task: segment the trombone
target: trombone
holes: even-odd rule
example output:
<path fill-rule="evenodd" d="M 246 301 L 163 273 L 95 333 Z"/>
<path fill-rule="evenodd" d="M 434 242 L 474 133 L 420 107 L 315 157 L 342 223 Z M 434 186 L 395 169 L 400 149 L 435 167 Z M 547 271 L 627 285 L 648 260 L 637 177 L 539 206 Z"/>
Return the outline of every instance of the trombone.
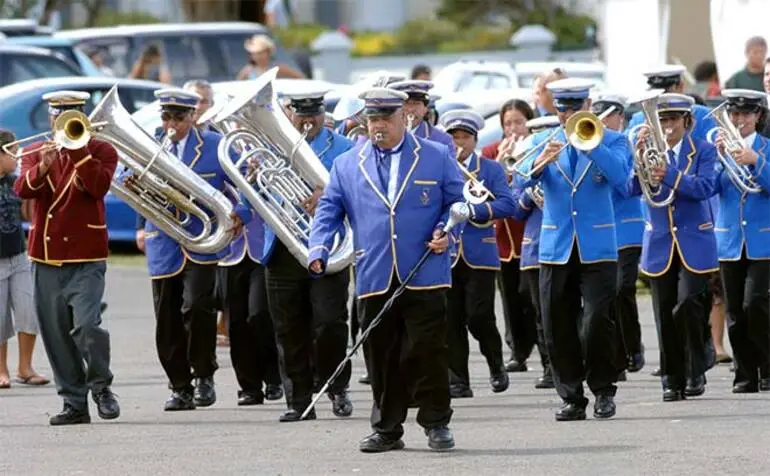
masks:
<path fill-rule="evenodd" d="M 92 123 L 84 113 L 77 110 L 68 110 L 59 115 L 53 125 L 51 131 L 37 134 L 3 145 L 3 151 L 17 160 L 34 153 L 49 150 L 59 150 L 63 149 L 76 150 L 85 147 L 90 140 L 93 133 L 98 129 L 105 126 L 107 122 Z M 53 143 L 49 142 L 39 148 L 23 152 L 23 144 L 30 144 L 42 138 L 47 138 L 53 135 Z M 20 147 L 18 153 L 11 153 L 12 149 L 16 146 Z"/>
<path fill-rule="evenodd" d="M 605 127 L 601 121 L 615 111 L 616 107 L 612 106 L 598 116 L 588 111 L 580 111 L 573 114 L 562 127 L 555 128 L 553 132 L 539 144 L 518 156 L 512 155 L 504 159 L 504 166 L 509 173 L 516 173 L 527 179 L 539 173 L 556 157 L 567 147 L 571 145 L 577 149 L 586 152 L 590 151 L 600 145 L 604 135 Z M 527 173 L 523 171 L 518 167 L 534 155 L 540 147 L 544 147 L 554 139 L 563 129 L 568 141 L 557 151 Z"/>

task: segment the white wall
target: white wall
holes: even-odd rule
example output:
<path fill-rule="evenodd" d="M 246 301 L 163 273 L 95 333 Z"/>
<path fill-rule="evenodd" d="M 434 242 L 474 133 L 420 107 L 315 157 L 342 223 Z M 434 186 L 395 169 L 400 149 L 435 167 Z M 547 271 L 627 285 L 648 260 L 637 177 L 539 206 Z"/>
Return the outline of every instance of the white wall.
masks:
<path fill-rule="evenodd" d="M 770 2 L 766 0 L 711 0 L 711 28 L 714 45 L 715 60 L 720 74 L 720 79 L 723 83 L 735 72 L 745 67 L 745 59 L 744 52 L 746 40 L 755 35 L 765 36 L 766 40 L 770 40 L 770 35 L 768 29 L 768 20 L 770 16 Z"/>

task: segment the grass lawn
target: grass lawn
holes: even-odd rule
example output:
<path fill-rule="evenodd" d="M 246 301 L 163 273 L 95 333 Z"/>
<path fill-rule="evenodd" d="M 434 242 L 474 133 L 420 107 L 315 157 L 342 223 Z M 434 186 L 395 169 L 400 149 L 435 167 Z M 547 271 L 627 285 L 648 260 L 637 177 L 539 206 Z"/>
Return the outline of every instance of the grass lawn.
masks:
<path fill-rule="evenodd" d="M 146 266 L 145 255 L 139 251 L 133 244 L 128 245 L 124 244 L 110 244 L 110 253 L 108 259 L 108 265 L 135 266 Z"/>

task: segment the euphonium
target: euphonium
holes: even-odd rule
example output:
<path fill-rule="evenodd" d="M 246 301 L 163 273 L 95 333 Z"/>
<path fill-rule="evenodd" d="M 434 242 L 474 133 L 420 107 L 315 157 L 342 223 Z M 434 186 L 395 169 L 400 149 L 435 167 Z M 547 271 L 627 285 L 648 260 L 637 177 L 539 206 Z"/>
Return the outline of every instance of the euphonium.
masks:
<path fill-rule="evenodd" d="M 758 193 L 763 189 L 752 179 L 751 174 L 745 166 L 736 162 L 732 154 L 743 149 L 744 145 L 740 130 L 731 121 L 726 107 L 728 103 L 725 101 L 709 113 L 716 121 L 718 125 L 710 130 L 706 135 L 708 141 L 716 146 L 716 137 L 721 133 L 725 138 L 724 153 L 720 152 L 717 147 L 717 155 L 726 173 L 736 188 L 743 193 Z"/>
<path fill-rule="evenodd" d="M 307 265 L 309 251 L 307 247 L 313 218 L 303 207 L 304 201 L 311 197 L 315 190 L 324 188 L 329 180 L 329 173 L 304 139 L 308 131 L 298 132 L 275 101 L 273 84 L 278 68 L 274 68 L 259 77 L 254 87 L 248 94 L 238 96 L 227 104 L 214 120 L 215 125 L 226 133 L 219 147 L 219 160 L 222 168 L 250 204 L 272 229 L 276 235 L 303 267 Z M 344 232 L 330 253 L 326 269 L 329 274 L 342 271 L 352 262 L 354 255 L 352 229 L 346 221 Z M 231 155 L 232 149 L 241 154 L 235 163 Z"/>
<path fill-rule="evenodd" d="M 119 160 L 133 174 L 124 182 L 117 178 L 112 179 L 111 191 L 139 213 L 184 247 L 196 253 L 216 253 L 229 244 L 232 238 L 231 204 L 224 194 L 214 188 L 170 153 L 151 136 L 138 126 L 120 102 L 115 85 L 95 108 L 90 117 L 91 123 L 105 124 L 94 133 L 96 138 L 110 143 L 117 149 Z M 201 231 L 195 234 L 185 228 L 192 218 L 197 216 L 202 226 Z"/>
<path fill-rule="evenodd" d="M 664 167 L 667 162 L 668 145 L 666 139 L 668 132 L 663 130 L 657 112 L 657 98 L 661 94 L 661 90 L 654 90 L 634 102 L 639 102 L 645 119 L 644 123 L 631 129 L 628 134 L 634 150 L 634 169 L 639 181 L 641 190 L 649 206 L 659 208 L 667 206 L 673 202 L 675 198 L 673 189 L 669 190 L 669 194 L 662 200 L 654 200 L 661 192 L 661 188 L 652 175 L 654 169 Z M 645 140 L 643 154 L 640 154 L 634 142 L 636 133 L 640 128 L 645 126 L 650 129 L 650 133 Z"/>

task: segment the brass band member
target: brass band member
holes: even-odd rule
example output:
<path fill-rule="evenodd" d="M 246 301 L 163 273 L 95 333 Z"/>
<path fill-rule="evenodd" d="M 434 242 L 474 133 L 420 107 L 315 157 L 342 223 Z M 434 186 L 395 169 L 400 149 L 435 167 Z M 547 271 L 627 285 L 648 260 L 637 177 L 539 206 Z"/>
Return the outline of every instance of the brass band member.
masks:
<path fill-rule="evenodd" d="M 650 278 L 654 310 L 661 349 L 661 363 L 663 394 L 663 401 L 676 401 L 703 394 L 705 390 L 707 370 L 705 324 L 711 306 L 708 291 L 710 274 L 718 269 L 716 242 L 709 201 L 715 190 L 715 148 L 706 142 L 694 138 L 691 132 L 693 98 L 682 94 L 666 93 L 657 97 L 657 112 L 666 142 L 655 146 L 663 156 L 660 166 L 653 169 L 653 184 L 661 200 L 673 193 L 674 200 L 666 206 L 652 206 L 647 202 L 649 221 L 644 234 L 641 261 L 641 271 Z M 642 128 L 635 143 L 636 154 L 641 155 L 650 148 L 646 139 L 651 136 L 649 128 Z M 631 179 L 631 194 L 642 194 L 639 176 Z"/>
<path fill-rule="evenodd" d="M 723 120 L 729 120 L 740 137 L 730 137 L 720 130 L 716 141 L 718 152 L 727 161 L 731 160 L 746 172 L 747 179 L 743 183 L 750 187 L 740 189 L 724 165 L 717 165 L 716 191 L 719 197 L 719 212 L 715 230 L 727 313 L 729 320 L 728 332 L 735 359 L 735 372 L 733 393 L 750 393 L 770 390 L 770 379 L 761 377 L 761 369 L 766 368 L 770 360 L 770 240 L 766 232 L 770 227 L 770 169 L 766 157 L 770 149 L 770 141 L 756 132 L 762 128 L 767 114 L 765 93 L 739 89 L 728 89 L 721 92 L 727 99 L 726 115 Z"/>
<path fill-rule="evenodd" d="M 404 106 L 404 110 L 407 117 L 407 124 L 416 136 L 449 146 L 451 151 L 454 151 L 454 144 L 450 135 L 433 126 L 425 119 L 429 111 L 430 97 L 430 90 L 434 85 L 431 81 L 421 80 L 408 80 L 390 83 L 388 87 L 405 93 L 409 96 Z"/>
<path fill-rule="evenodd" d="M 614 398 L 618 373 L 613 361 L 613 324 L 611 312 L 616 292 L 617 244 L 615 233 L 612 190 L 626 182 L 629 175 L 627 160 L 629 142 L 622 134 L 605 129 L 601 142 L 590 151 L 584 152 L 572 145 L 564 146 L 568 139 L 563 129 L 550 142 L 543 144 L 550 132 L 542 132 L 534 137 L 532 146 L 545 145 L 540 155 L 522 164 L 523 172 L 532 174 L 532 179 L 522 185 L 531 186 L 538 182 L 542 185 L 544 196 L 543 220 L 539 253 L 541 298 L 545 337 L 557 391 L 565 404 L 556 413 L 557 421 L 584 420 L 588 399 L 584 396 L 582 383 L 585 378 L 595 397 L 594 418 L 611 418 L 616 412 Z M 595 85 L 589 80 L 570 78 L 549 83 L 548 88 L 554 94 L 554 105 L 563 126 L 573 114 L 590 109 L 589 89 Z M 581 333 L 575 323 L 582 319 Z"/>
<path fill-rule="evenodd" d="M 90 390 L 101 419 L 117 419 L 121 410 L 110 388 L 114 377 L 110 369 L 110 335 L 101 325 L 101 301 L 104 293 L 108 240 L 104 209 L 104 197 L 108 192 L 117 164 L 117 152 L 110 144 L 92 138 L 86 143 L 75 148 L 58 150 L 49 142 L 32 144 L 29 148 L 32 153 L 23 157 L 20 174 L 14 185 L 14 190 L 21 199 L 34 199 L 34 208 L 29 236 L 28 253 L 33 263 L 34 294 L 41 335 L 53 372 L 58 394 L 65 400 L 62 412 L 50 418 L 50 425 L 90 423 L 87 395 Z M 81 111 L 90 97 L 89 93 L 70 91 L 46 93 L 42 99 L 49 103 L 49 119 L 52 127 L 59 116 L 68 111 Z"/>
<path fill-rule="evenodd" d="M 474 215 L 464 228 L 456 234 L 452 233 L 452 286 L 448 293 L 447 331 L 447 344 L 449 349 L 450 391 L 452 398 L 473 398 L 468 365 L 469 352 L 468 331 L 479 343 L 480 349 L 486 360 L 490 374 L 489 381 L 494 393 L 506 391 L 509 385 L 509 379 L 504 366 L 501 337 L 496 326 L 495 305 L 495 281 L 500 262 L 492 219 L 503 218 L 513 215 L 515 204 L 502 166 L 493 160 L 480 158 L 475 152 L 479 130 L 484 126 L 484 118 L 472 110 L 454 110 L 443 115 L 441 122 L 447 132 L 452 136 L 458 152 L 457 160 L 494 195 L 478 207 L 482 212 Z"/>

